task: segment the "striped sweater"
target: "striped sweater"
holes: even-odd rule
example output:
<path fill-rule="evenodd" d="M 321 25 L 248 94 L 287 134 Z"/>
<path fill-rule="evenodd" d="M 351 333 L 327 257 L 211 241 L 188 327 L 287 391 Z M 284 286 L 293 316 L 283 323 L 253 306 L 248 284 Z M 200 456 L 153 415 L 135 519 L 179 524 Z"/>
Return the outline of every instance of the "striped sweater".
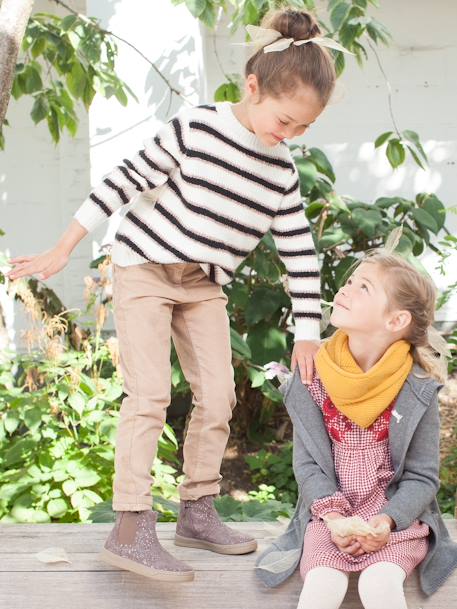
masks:
<path fill-rule="evenodd" d="M 160 263 L 197 262 L 213 282 L 223 285 L 231 281 L 237 268 L 267 232 L 271 231 L 279 254 L 286 268 L 295 324 L 295 340 L 319 339 L 320 293 L 318 261 L 301 199 L 298 174 L 287 145 L 282 142 L 271 148 L 265 145 L 236 118 L 228 101 L 182 109 L 151 138 L 133 158 L 126 159 L 105 176 L 101 184 L 93 190 L 73 216 L 89 232 L 96 228 L 119 208 L 133 201 L 123 218 L 116 233 L 112 251 L 112 262 L 124 266 L 152 261 Z"/>

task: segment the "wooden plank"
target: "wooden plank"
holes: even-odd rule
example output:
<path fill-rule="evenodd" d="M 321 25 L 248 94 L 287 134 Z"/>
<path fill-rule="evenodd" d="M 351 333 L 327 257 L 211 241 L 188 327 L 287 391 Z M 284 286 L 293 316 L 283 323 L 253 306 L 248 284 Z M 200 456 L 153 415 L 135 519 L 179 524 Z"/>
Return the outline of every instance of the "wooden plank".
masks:
<path fill-rule="evenodd" d="M 108 524 L 86 525 L 0 525 L 0 606 L 12 609 L 81 609 L 139 609 L 143 607 L 150 609 L 226 609 L 251 609 L 261 604 L 262 609 L 292 609 L 296 607 L 302 583 L 298 572 L 283 585 L 276 589 L 268 589 L 255 578 L 253 567 L 257 553 L 243 556 L 223 556 L 209 552 L 175 546 L 172 542 L 175 524 L 162 522 L 158 527 L 159 536 L 165 547 L 178 557 L 192 564 L 196 572 L 195 581 L 172 586 L 166 583 L 153 581 L 130 572 L 116 569 L 100 561 L 97 556 L 112 526 Z M 436 594 L 427 599 L 419 591 L 417 574 L 413 573 L 406 583 L 406 598 L 411 609 L 448 609 L 457 605 L 457 572 L 455 572 Z M 252 532 L 259 541 L 260 552 L 284 526 L 276 523 L 235 523 L 235 529 Z M 36 559 L 35 553 L 53 545 L 66 548 L 71 563 L 43 564 Z M 361 609 L 357 591 L 358 574 L 351 574 L 349 590 L 341 609 Z M 453 538 L 457 540 L 457 521 L 445 521 Z"/>

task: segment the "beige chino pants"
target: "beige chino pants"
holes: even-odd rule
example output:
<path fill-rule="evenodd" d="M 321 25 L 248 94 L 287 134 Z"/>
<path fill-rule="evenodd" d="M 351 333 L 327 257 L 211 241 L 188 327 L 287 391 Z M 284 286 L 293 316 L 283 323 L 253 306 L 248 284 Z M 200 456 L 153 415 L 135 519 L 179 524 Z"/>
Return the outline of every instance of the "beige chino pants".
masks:
<path fill-rule="evenodd" d="M 236 401 L 233 369 L 231 361 L 230 330 L 226 308 L 227 298 L 220 286 L 212 282 L 197 263 L 156 264 L 145 263 L 124 267 L 113 264 L 113 300 L 115 325 L 119 342 L 120 364 L 124 380 L 124 397 L 120 411 L 120 417 L 116 440 L 113 509 L 129 511 L 147 509 L 152 506 L 151 487 L 154 481 L 151 472 L 159 438 L 166 420 L 166 411 L 171 399 L 171 371 L 170 354 L 172 337 L 183 372 L 191 387 L 194 405 L 184 444 L 184 480 L 179 489 L 181 499 L 197 499 L 204 495 L 220 493 L 220 468 L 230 431 L 229 424 Z"/>

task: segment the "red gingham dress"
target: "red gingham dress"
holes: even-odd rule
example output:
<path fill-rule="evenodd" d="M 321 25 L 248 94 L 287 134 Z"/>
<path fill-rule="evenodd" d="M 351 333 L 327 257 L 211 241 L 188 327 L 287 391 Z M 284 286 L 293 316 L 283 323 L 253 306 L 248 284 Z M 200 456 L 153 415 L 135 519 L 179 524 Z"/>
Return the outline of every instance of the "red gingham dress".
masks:
<path fill-rule="evenodd" d="M 312 517 L 305 531 L 303 551 L 300 564 L 300 573 L 303 579 L 308 571 L 318 566 L 327 566 L 347 572 L 360 571 L 376 562 L 385 561 L 397 564 L 409 575 L 427 554 L 429 529 L 428 525 L 417 520 L 408 528 L 399 532 L 391 532 L 389 543 L 378 551 L 355 557 L 340 551 L 332 541 L 329 530 L 321 517 L 328 512 L 337 511 L 346 516 L 359 516 L 366 520 L 379 513 L 381 509 L 387 502 L 385 490 L 394 473 L 388 442 L 389 423 L 395 401 L 378 418 L 369 428 L 363 428 L 352 422 L 334 406 L 318 376 L 316 374 L 309 389 L 317 406 L 322 410 L 325 424 L 332 443 L 332 450 L 339 489 L 334 495 L 317 500 L 311 506 Z"/>

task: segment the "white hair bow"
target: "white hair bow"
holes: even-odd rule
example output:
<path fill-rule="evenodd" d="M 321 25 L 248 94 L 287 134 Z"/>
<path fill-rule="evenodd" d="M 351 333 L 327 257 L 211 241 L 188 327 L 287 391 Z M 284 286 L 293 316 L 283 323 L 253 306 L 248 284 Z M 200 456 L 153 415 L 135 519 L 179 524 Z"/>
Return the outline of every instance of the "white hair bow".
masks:
<path fill-rule="evenodd" d="M 330 48 L 345 53 L 354 54 L 338 43 L 329 38 L 319 36 L 304 40 L 295 40 L 292 38 L 284 38 L 280 32 L 276 30 L 248 24 L 246 28 L 251 37 L 251 41 L 240 43 L 234 43 L 244 46 L 254 46 L 258 50 L 263 47 L 263 51 L 266 53 L 280 51 L 287 49 L 292 44 L 299 46 L 311 42 L 320 46 Z"/>

